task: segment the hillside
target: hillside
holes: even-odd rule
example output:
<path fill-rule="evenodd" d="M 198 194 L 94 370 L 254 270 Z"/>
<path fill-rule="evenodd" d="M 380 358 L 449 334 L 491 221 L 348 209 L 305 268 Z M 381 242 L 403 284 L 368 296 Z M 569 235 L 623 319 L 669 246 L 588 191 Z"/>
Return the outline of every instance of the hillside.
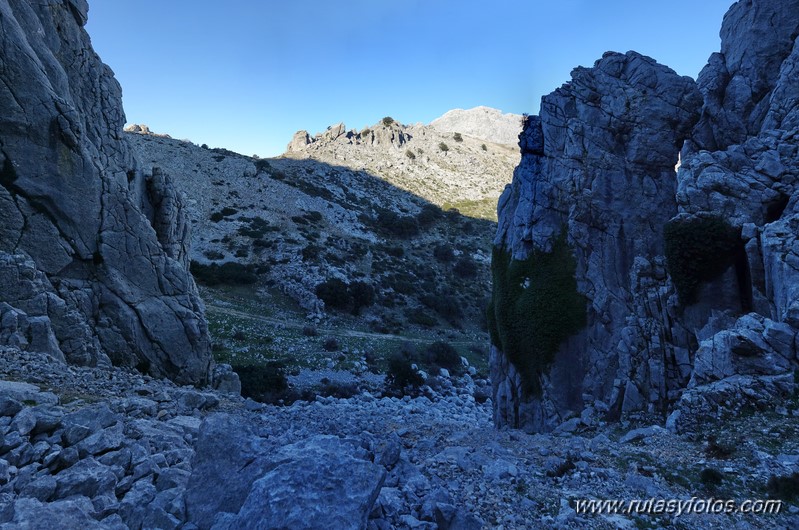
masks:
<path fill-rule="evenodd" d="M 499 195 L 509 181 L 513 170 L 519 159 L 518 146 L 499 143 L 470 136 L 464 131 L 442 132 L 433 126 L 400 124 L 389 117 L 360 131 L 348 130 L 340 123 L 312 137 L 305 131 L 298 131 L 288 146 L 284 157 L 295 159 L 311 159 L 371 173 L 401 189 L 409 192 L 446 209 L 457 208 L 463 214 L 496 221 L 496 205 Z"/>
<path fill-rule="evenodd" d="M 200 284 L 207 305 L 216 361 L 242 365 L 277 359 L 291 369 L 348 369 L 369 362 L 372 368 L 383 373 L 387 356 L 411 343 L 421 350 L 436 341 L 445 339 L 484 372 L 487 365 L 484 311 L 490 287 L 488 271 L 490 240 L 496 224 L 442 209 L 423 198 L 399 188 L 381 175 L 305 158 L 253 159 L 221 149 L 208 149 L 161 135 L 131 132 L 125 137 L 144 166 L 156 174 L 167 173 L 186 196 L 186 212 L 191 222 L 191 269 Z M 377 138 L 402 131 L 397 124 L 374 131 Z M 461 197 L 481 196 L 464 185 L 457 187 Z M 453 147 L 453 160 L 460 160 L 467 147 Z M 329 352 L 323 346 L 329 338 L 339 343 Z M 280 326 L 262 327 L 262 316 Z M 473 140 L 465 137 L 463 143 L 473 147 Z M 376 149 L 355 145 L 351 150 Z M 420 154 L 415 165 L 426 164 Z M 397 150 L 404 164 L 404 150 Z"/>
<path fill-rule="evenodd" d="M 475 138 L 516 147 L 518 143 L 518 137 L 521 132 L 523 116 L 517 114 L 503 113 L 499 110 L 483 106 L 479 106 L 471 109 L 454 109 L 449 111 L 429 124 L 430 127 L 442 133 L 453 133 L 458 132 Z"/>

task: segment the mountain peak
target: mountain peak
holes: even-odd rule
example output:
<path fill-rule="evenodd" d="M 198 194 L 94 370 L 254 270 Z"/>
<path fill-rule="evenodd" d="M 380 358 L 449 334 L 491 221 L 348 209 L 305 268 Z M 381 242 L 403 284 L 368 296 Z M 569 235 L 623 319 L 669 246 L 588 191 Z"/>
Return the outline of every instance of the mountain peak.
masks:
<path fill-rule="evenodd" d="M 485 106 L 479 106 L 471 109 L 454 109 L 449 111 L 429 124 L 432 128 L 444 133 L 453 133 L 458 132 L 476 138 L 501 144 L 514 145 L 518 144 L 518 136 L 521 131 L 522 116 L 517 114 L 504 113 L 500 110 Z"/>

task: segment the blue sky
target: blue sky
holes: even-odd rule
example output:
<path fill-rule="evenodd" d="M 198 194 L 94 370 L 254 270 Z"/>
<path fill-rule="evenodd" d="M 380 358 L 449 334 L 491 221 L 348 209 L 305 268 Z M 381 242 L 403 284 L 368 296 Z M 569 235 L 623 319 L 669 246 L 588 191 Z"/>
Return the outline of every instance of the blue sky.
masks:
<path fill-rule="evenodd" d="M 88 31 L 96 51 L 112 67 L 123 88 L 123 101 L 129 123 L 147 123 L 154 131 L 251 155 L 274 156 L 282 153 L 295 130 L 306 129 L 314 133 L 340 121 L 357 130 L 389 115 L 403 123 L 428 122 L 450 109 L 484 105 L 515 113 L 537 113 L 541 97 L 567 81 L 573 66 L 589 66 L 606 51 L 639 51 L 694 79 L 712 52 L 719 50 L 719 27 L 731 0 L 555 0 L 403 0 L 232 0 L 225 2 L 202 0 L 90 0 Z"/>

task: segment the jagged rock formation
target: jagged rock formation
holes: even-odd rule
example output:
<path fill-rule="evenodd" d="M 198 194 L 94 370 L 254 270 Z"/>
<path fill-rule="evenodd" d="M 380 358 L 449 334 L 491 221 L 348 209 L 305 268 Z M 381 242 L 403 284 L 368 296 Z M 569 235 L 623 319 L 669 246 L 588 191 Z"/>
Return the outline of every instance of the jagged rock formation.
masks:
<path fill-rule="evenodd" d="M 447 124 L 462 122 L 448 119 L 440 126 L 416 124 L 404 125 L 388 119 L 360 131 L 348 130 L 342 122 L 312 137 L 307 131 L 298 131 L 288 145 L 284 158 L 308 159 L 370 172 L 401 188 L 440 206 L 455 207 L 467 212 L 471 209 L 479 210 L 482 217 L 494 219 L 494 205 L 502 189 L 510 180 L 514 166 L 518 161 L 518 150 L 504 143 L 509 135 L 505 116 L 495 110 L 496 115 L 480 113 L 474 127 L 478 125 L 486 127 L 482 135 L 474 136 L 465 130 L 447 130 Z M 517 138 L 519 126 L 517 122 L 515 132 Z"/>
<path fill-rule="evenodd" d="M 574 255 L 576 290 L 586 297 L 587 323 L 581 331 L 562 335 L 553 363 L 531 375 L 523 372 L 525 363 L 517 359 L 508 322 L 498 322 L 492 349 L 492 377 L 495 388 L 495 422 L 532 430 L 549 430 L 573 413 L 599 411 L 610 419 L 634 412 L 656 413 L 678 431 L 689 430 L 732 404 L 754 403 L 757 407 L 787 394 L 793 386 L 799 306 L 795 242 L 799 218 L 796 211 L 797 89 L 794 72 L 798 52 L 793 43 L 799 34 L 799 4 L 768 1 L 739 1 L 727 12 L 722 29 L 722 52 L 711 57 L 696 84 L 637 54 L 607 54 L 591 69 L 576 69 L 572 81 L 543 100 L 540 117 L 531 117 L 520 140 L 523 156 L 512 183 L 501 199 L 496 246 L 520 262 L 539 249 L 546 256 L 561 230 Z M 541 387 L 538 393 L 525 392 L 521 385 L 532 376 Z M 672 170 L 684 140 L 679 171 Z M 536 325 L 536 314 L 525 324 Z"/>
<path fill-rule="evenodd" d="M 84 28 L 89 7 L 84 0 L 66 0 L 43 3 L 18 0 L 0 1 L 1 47 L 0 68 L 0 168 L 0 300 L 4 301 L 2 328 L 17 326 L 18 333 L 1 332 L 4 343 L 46 350 L 73 363 L 136 366 L 157 376 L 167 376 L 186 384 L 206 381 L 210 365 L 209 340 L 201 302 L 186 267 L 188 235 L 179 197 L 164 174 L 139 171 L 121 134 L 124 122 L 119 85 L 92 49 Z"/>
<path fill-rule="evenodd" d="M 505 113 L 493 108 L 483 106 L 479 106 L 468 110 L 458 109 L 450 110 L 440 117 L 432 121 L 429 126 L 443 133 L 459 133 L 483 140 L 503 144 L 515 146 L 518 142 L 518 137 L 521 131 L 522 116 L 517 114 Z"/>

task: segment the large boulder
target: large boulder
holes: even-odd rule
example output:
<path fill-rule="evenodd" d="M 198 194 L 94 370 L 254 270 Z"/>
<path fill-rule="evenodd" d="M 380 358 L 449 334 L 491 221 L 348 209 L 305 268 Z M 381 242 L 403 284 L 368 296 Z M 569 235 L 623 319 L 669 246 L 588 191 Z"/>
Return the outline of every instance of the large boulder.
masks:
<path fill-rule="evenodd" d="M 0 0 L 0 106 L 4 109 L 0 119 L 0 269 L 6 277 L 18 276 L 20 285 L 1 282 L 0 299 L 30 317 L 48 317 L 58 346 L 40 346 L 72 362 L 91 365 L 107 363 L 134 367 L 184 383 L 203 383 L 209 375 L 210 351 L 204 309 L 187 266 L 188 225 L 181 214 L 181 200 L 165 175 L 140 171 L 121 135 L 124 122 L 120 88 L 109 68 L 95 54 L 84 28 L 88 10 L 86 1 L 62 0 L 35 2 L 27 0 Z"/>

